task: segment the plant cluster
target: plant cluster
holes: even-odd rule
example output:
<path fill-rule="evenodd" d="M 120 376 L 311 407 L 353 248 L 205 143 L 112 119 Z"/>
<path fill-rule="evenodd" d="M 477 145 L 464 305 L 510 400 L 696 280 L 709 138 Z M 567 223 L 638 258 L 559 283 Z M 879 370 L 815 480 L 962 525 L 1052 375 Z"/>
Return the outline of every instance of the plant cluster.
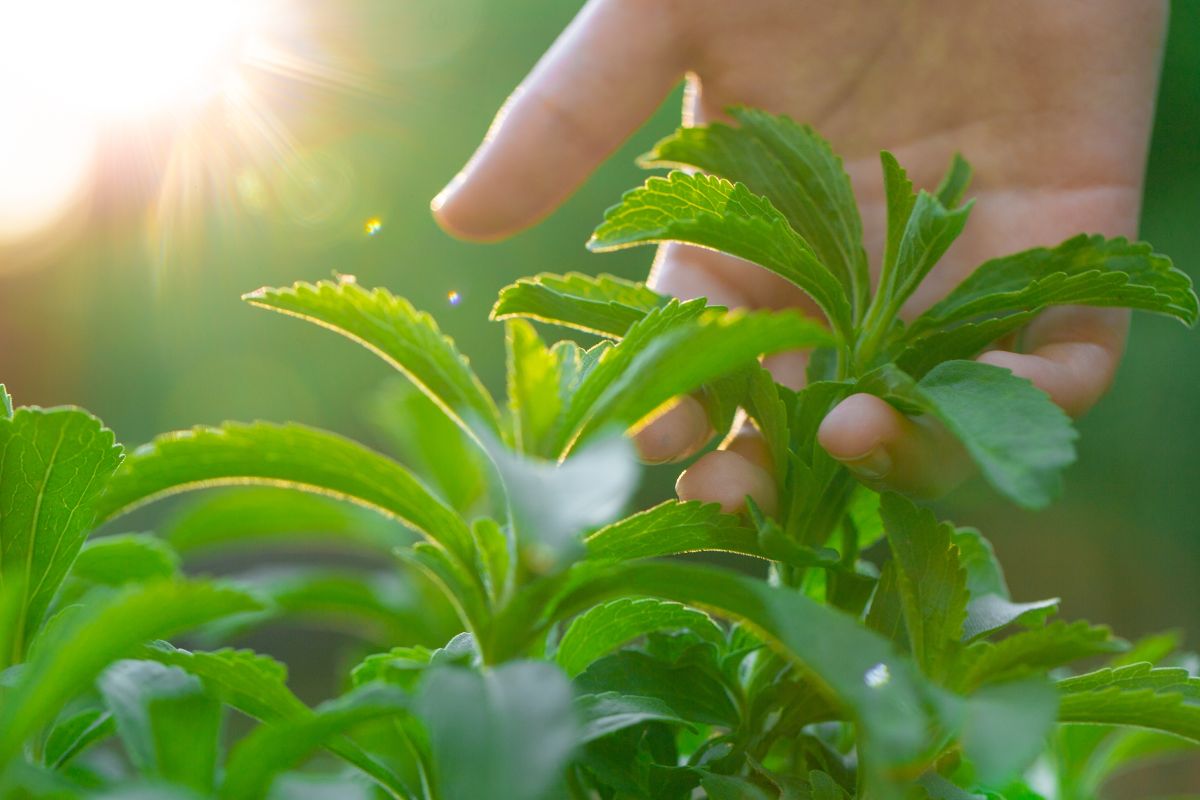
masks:
<path fill-rule="evenodd" d="M 1057 601 L 1014 602 L 988 541 L 901 496 L 866 489 L 815 443 L 816 428 L 832 406 L 853 392 L 874 393 L 908 414 L 928 415 L 954 433 L 996 490 L 1028 508 L 1048 504 L 1074 455 L 1072 422 L 1029 382 L 970 358 L 1052 304 L 1125 305 L 1196 322 L 1197 302 L 1187 278 L 1147 245 L 1089 235 L 989 261 L 927 312 L 905 325 L 897 314 L 965 225 L 969 167 L 957 157 L 935 193 L 916 192 L 895 159 L 884 153 L 888 238 L 878 281 L 871 283 L 857 208 L 842 164 L 812 129 L 755 110 L 734 110 L 738 125 L 684 129 L 657 145 L 646 164 L 699 170 L 652 178 L 610 210 L 589 246 L 596 251 L 669 240 L 713 248 L 759 263 L 809 293 L 825 316 L 741 311 L 663 297 L 643 285 L 609 277 L 537 275 L 503 290 L 492 315 L 506 322 L 507 403 L 499 405 L 431 317 L 383 289 L 367 290 L 350 278 L 249 293 L 248 303 L 320 324 L 368 347 L 408 379 L 383 394 L 374 409 L 399 459 L 336 434 L 295 424 L 229 424 L 170 433 L 127 455 L 97 420 L 79 409 L 16 408 L 0 387 L 0 796 L 86 798 L 397 798 L 427 800 L 586 798 L 839 800 L 1089 798 L 1129 763 L 1200 743 L 1200 684 L 1169 635 L 1127 645 L 1103 627 L 1054 619 Z M 778 482 L 779 512 L 724 515 L 717 506 L 670 501 L 622 518 L 639 478 L 627 434 L 690 392 L 702 398 L 716 431 L 727 432 L 744 414 L 766 439 Z M 290 691 L 282 663 L 248 651 L 203 646 L 281 617 L 336 624 L 350 631 L 364 653 L 338 697 L 311 707 Z M 231 548 L 303 541 L 368 555 L 342 567 L 280 566 L 217 579 L 191 577 L 197 555 Z M 168 494 L 233 485 L 178 509 L 158 534 L 89 535 L 94 527 Z M 814 350 L 806 388 L 796 392 L 775 383 L 758 358 L 799 347 Z M 597 343 L 545 342 L 531 320 L 588 332 Z M 719 551 L 737 571 L 670 556 Z M 1082 659 L 1102 664 L 1088 673 L 1066 671 Z M 188 633 L 190 650 L 166 643 Z"/>

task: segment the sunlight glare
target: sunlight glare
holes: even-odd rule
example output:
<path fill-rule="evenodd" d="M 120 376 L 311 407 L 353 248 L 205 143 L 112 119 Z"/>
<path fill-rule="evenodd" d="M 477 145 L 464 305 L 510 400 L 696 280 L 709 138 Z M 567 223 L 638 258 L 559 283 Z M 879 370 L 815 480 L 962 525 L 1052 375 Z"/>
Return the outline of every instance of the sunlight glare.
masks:
<path fill-rule="evenodd" d="M 63 3 L 14 0 L 0 4 L 0 110 L 6 121 L 0 131 L 0 242 L 46 229 L 69 208 L 88 180 L 103 127 L 130 123 L 155 115 L 197 109 L 225 89 L 261 19 L 263 0 L 72 0 Z"/>
<path fill-rule="evenodd" d="M 202 102 L 221 90 L 224 80 L 238 62 L 243 48 L 259 20 L 260 4 L 252 0 L 79 0 L 65 3 L 9 2 L 0 14 L 0 26 L 7 30 L 4 79 L 21 81 L 29 91 L 110 119 L 123 119 Z"/>

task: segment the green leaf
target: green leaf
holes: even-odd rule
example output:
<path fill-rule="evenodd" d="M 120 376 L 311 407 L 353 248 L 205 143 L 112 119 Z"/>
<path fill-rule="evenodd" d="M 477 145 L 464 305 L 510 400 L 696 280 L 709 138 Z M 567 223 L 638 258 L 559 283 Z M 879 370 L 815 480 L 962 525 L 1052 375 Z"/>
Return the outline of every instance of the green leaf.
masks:
<path fill-rule="evenodd" d="M 989 800 L 984 795 L 972 794 L 960 788 L 935 772 L 931 771 L 921 776 L 917 783 L 927 794 L 928 800 Z"/>
<path fill-rule="evenodd" d="M 963 444 L 991 485 L 1021 506 L 1038 509 L 1048 504 L 1061 490 L 1061 471 L 1075 460 L 1074 439 L 1078 436 L 1067 415 L 1028 380 L 1013 375 L 1009 370 L 973 361 L 948 361 L 934 368 L 915 385 L 896 369 L 889 374 L 892 394 L 884 397 L 895 403 L 896 398 L 913 403 L 920 410 L 940 420 Z"/>
<path fill-rule="evenodd" d="M 488 796 L 513 800 L 543 800 L 561 779 L 562 770 L 578 741 L 580 730 L 572 704 L 572 687 L 558 668 L 542 662 L 514 661 L 480 672 L 457 667 L 443 667 L 429 672 L 417 696 L 418 715 L 425 721 L 437 767 L 438 797 L 448 800 L 477 800 Z"/>
<path fill-rule="evenodd" d="M 487 589 L 479 573 L 465 566 L 445 551 L 425 542 L 419 542 L 410 548 L 397 550 L 395 554 L 403 563 L 413 568 L 439 590 L 467 630 L 473 633 L 485 624 L 491 613 L 487 600 Z"/>
<path fill-rule="evenodd" d="M 820 424 L 831 409 L 854 390 L 854 385 L 848 382 L 823 381 L 807 385 L 802 391 L 783 395 L 791 409 L 789 428 L 791 438 L 788 476 L 782 496 L 790 500 L 781 516 L 786 535 L 805 546 L 815 548 L 827 545 L 845 515 L 846 506 L 858 484 L 844 467 L 836 461 L 820 446 L 817 435 Z"/>
<path fill-rule="evenodd" d="M 1106 669 L 1058 681 L 1060 696 L 1059 722 L 1134 726 L 1176 735 L 1200 743 L 1200 679 L 1179 668 L 1153 668 L 1148 662 L 1111 669 Z"/>
<path fill-rule="evenodd" d="M 575 680 L 578 690 L 585 693 L 616 691 L 625 695 L 653 698 L 666 705 L 678 717 L 689 722 L 712 725 L 732 730 L 739 726 L 740 713 L 718 663 L 716 647 L 699 639 L 692 640 L 684 639 L 682 650 L 673 659 L 635 650 L 623 650 L 592 662 Z"/>
<path fill-rule="evenodd" d="M 419 681 L 430 666 L 432 658 L 437 651 L 418 646 L 404 646 L 393 648 L 385 653 L 378 653 L 368 656 L 351 671 L 352 686 L 358 687 L 374 681 L 380 681 L 396 685 L 410 692 L 415 690 Z"/>
<path fill-rule="evenodd" d="M 879 509 L 896 566 L 896 585 L 899 591 L 909 641 L 914 657 L 928 675 L 940 680 L 945 674 L 946 664 L 962 636 L 963 625 L 967 617 L 967 573 L 958 562 L 958 548 L 953 545 L 954 526 L 946 522 L 939 523 L 931 510 L 920 508 L 898 494 L 889 493 L 881 496 Z"/>
<path fill-rule="evenodd" d="M 339 631 L 361 640 L 382 646 L 395 640 L 427 642 L 439 639 L 439 631 L 430 627 L 419 598 L 412 596 L 408 586 L 393 572 L 366 573 L 342 569 L 302 566 L 298 567 L 269 567 L 237 575 L 234 580 L 265 605 L 262 611 L 231 617 L 206 629 L 207 636 L 223 639 L 239 636 L 256 627 L 283 619 Z"/>
<path fill-rule="evenodd" d="M 991 594 L 973 598 L 967 608 L 967 617 L 963 630 L 963 639 L 969 641 L 1005 627 L 1013 623 L 1044 618 L 1055 610 L 1059 603 L 1058 597 L 1023 603 L 1016 603 L 997 595 Z"/>
<path fill-rule="evenodd" d="M 793 658 L 859 722 L 867 762 L 878 771 L 927 756 L 932 725 L 930 706 L 938 692 L 882 637 L 860 625 L 852 616 L 819 604 L 794 590 L 770 586 L 762 581 L 711 568 L 663 562 L 640 562 L 619 565 L 595 572 L 575 590 L 562 598 L 548 614 L 555 618 L 615 596 L 645 595 L 678 602 L 721 616 L 746 622 L 760 637 Z"/>
<path fill-rule="evenodd" d="M 842 521 L 843 526 L 847 520 L 852 527 L 855 540 L 854 551 L 860 553 L 884 538 L 885 534 L 880 508 L 881 499 L 878 493 L 859 484 L 853 489 L 846 507 L 846 520 Z"/>
<path fill-rule="evenodd" d="M 96 514 L 97 499 L 122 459 L 122 449 L 114 444 L 113 433 L 85 411 L 68 408 L 46 410 L 22 408 L 10 416 L 0 416 L 0 581 L 17 581 L 26 589 L 19 600 L 21 607 L 13 634 L 13 660 L 17 661 L 37 631 L 52 600 L 84 542 Z M 9 652 L 0 657 L 0 664 L 8 664 Z"/>
<path fill-rule="evenodd" d="M 491 456 L 503 480 L 512 514 L 519 533 L 518 541 L 538 559 L 549 564 L 562 564 L 583 555 L 583 533 L 611 522 L 623 511 L 636 489 L 640 470 L 632 443 L 616 431 L 610 436 L 593 442 L 561 463 L 520 456 L 501 446 L 490 445 Z"/>
<path fill-rule="evenodd" d="M 811 800 L 849 800 L 849 795 L 829 774 L 817 770 L 809 771 L 808 776 Z"/>
<path fill-rule="evenodd" d="M 305 721 L 313 717 L 313 712 L 287 688 L 287 667 L 272 658 L 245 650 L 224 649 L 210 652 L 181 650 L 162 641 L 143 649 L 141 656 L 183 669 L 201 679 L 209 690 L 238 711 L 260 721 L 273 724 Z M 328 749 L 399 796 L 405 796 L 407 789 L 400 778 L 348 739 L 335 738 L 324 743 Z"/>
<path fill-rule="evenodd" d="M 229 757 L 219 795 L 222 800 L 257 800 L 266 796 L 277 776 L 297 764 L 314 750 L 333 741 L 352 728 L 365 722 L 400 715 L 409 710 L 410 700 L 407 694 L 392 686 L 371 684 L 317 707 L 312 715 L 284 723 L 260 727 L 239 742 Z M 401 796 L 414 796 L 405 787 Z"/>
<path fill-rule="evenodd" d="M 1018 776 L 1044 749 L 1047 737 L 1055 722 L 1058 697 L 1052 684 L 1044 680 L 1038 679 L 1011 683 L 997 684 L 980 690 L 969 697 L 965 706 L 965 718 L 961 734 L 961 744 L 964 756 L 972 762 L 979 781 L 985 785 L 1000 785 Z"/>
<path fill-rule="evenodd" d="M 766 792 L 747 779 L 713 773 L 705 771 L 700 779 L 700 784 L 709 800 L 770 800 Z"/>
<path fill-rule="evenodd" d="M 553 433 L 563 407 L 563 399 L 560 395 L 561 369 L 556 353 L 546 347 L 531 324 L 520 319 L 510 319 L 506 325 L 508 404 L 513 426 L 515 447 L 517 451 L 543 457 L 553 457 Z"/>
<path fill-rule="evenodd" d="M 899 249 L 916 200 L 916 194 L 907 174 L 894 155 L 887 151 L 881 151 L 880 156 L 887 213 L 887 221 L 884 253 L 881 274 L 890 274 L 894 272 Z"/>
<path fill-rule="evenodd" d="M 577 348 L 556 346 L 561 365 L 562 382 L 559 389 L 567 400 L 566 409 L 552 449 L 560 456 L 567 453 L 592 413 L 597 402 L 613 384 L 619 382 L 637 356 L 656 342 L 668 331 L 682 326 L 704 312 L 705 306 L 702 300 L 683 302 L 671 300 L 664 306 L 649 313 L 640 321 L 633 325 L 618 346 L 606 341 L 587 351 L 581 351 Z"/>
<path fill-rule="evenodd" d="M 940 329 L 920 338 L 902 350 L 896 357 L 896 365 L 918 380 L 942 362 L 959 359 L 972 359 L 996 341 L 1028 324 L 1037 315 L 1035 311 L 1016 312 L 1007 316 L 966 323 L 947 329 Z"/>
<path fill-rule="evenodd" d="M 416 311 L 408 301 L 379 288 L 370 291 L 348 281 L 333 282 L 323 281 L 315 284 L 299 282 L 288 288 L 273 289 L 265 287 L 244 295 L 243 299 L 253 305 L 298 317 L 329 328 L 367 347 L 408 377 L 466 431 L 471 432 L 473 425 L 480 424 L 493 435 L 500 431 L 500 415 L 495 403 L 451 340 L 443 335 L 430 315 Z"/>
<path fill-rule="evenodd" d="M 684 725 L 688 723 L 679 716 L 671 708 L 661 701 L 651 697 L 624 695 L 617 692 L 606 692 L 598 694 L 588 694 L 575 697 L 574 709 L 582 727 L 579 736 L 579 744 L 585 744 L 624 729 L 650 721 Z"/>
<path fill-rule="evenodd" d="M 139 657 L 152 659 L 167 666 L 180 668 L 204 681 L 205 685 L 225 702 L 250 717 L 265 722 L 278 722 L 304 718 L 311 712 L 287 687 L 287 667 L 270 657 L 247 650 L 224 649 L 210 652 L 200 651 L 193 652 L 177 648 L 165 642 L 158 642 L 146 648 Z"/>
<path fill-rule="evenodd" d="M 98 680 L 98 688 L 115 720 L 117 731 L 134 766 L 141 775 L 159 778 L 207 793 L 213 788 L 216 772 L 223 710 L 218 699 L 207 692 L 199 679 L 176 667 L 169 667 L 154 661 L 122 660 L 110 666 Z"/>
<path fill-rule="evenodd" d="M 472 532 L 476 545 L 481 572 L 485 578 L 489 594 L 494 603 L 499 604 L 507 598 L 515 578 L 516 561 L 512 552 L 513 546 L 509 533 L 494 520 L 481 516 L 472 522 Z"/>
<path fill-rule="evenodd" d="M 661 335 L 640 350 L 616 379 L 609 383 L 588 410 L 586 422 L 576 430 L 575 442 L 612 422 L 629 427 L 650 419 L 676 397 L 690 393 L 708 382 L 733 374 L 756 363 L 758 356 L 790 350 L 814 347 L 828 342 L 828 333 L 815 322 L 792 312 L 707 312 Z M 626 345 L 628 338 L 611 352 L 620 352 Z"/>
<path fill-rule="evenodd" d="M 713 176 L 674 172 L 665 178 L 650 178 L 642 187 L 625 193 L 620 204 L 610 209 L 587 246 L 593 251 L 604 252 L 642 244 L 676 241 L 716 250 L 752 261 L 779 275 L 808 293 L 824 311 L 832 327 L 848 339 L 851 327 L 852 310 L 843 286 L 771 202 L 741 185 Z"/>
<path fill-rule="evenodd" d="M 882 273 L 875 303 L 880 303 L 887 310 L 883 322 L 890 322 L 903 304 L 913 293 L 963 230 L 971 209 L 971 203 L 952 211 L 942 205 L 937 198 L 921 190 L 915 198 L 895 251 L 895 259 L 891 269 Z M 889 237 L 892 232 L 889 219 Z"/>
<path fill-rule="evenodd" d="M 92 708 L 70 716 L 58 722 L 53 728 L 47 738 L 43 754 L 43 763 L 50 768 L 59 769 L 84 750 L 114 733 L 116 728 L 111 712 L 102 708 Z"/>
<path fill-rule="evenodd" d="M 624 518 L 589 535 L 585 541 L 589 558 L 629 560 L 703 551 L 722 551 L 742 554 L 765 559 L 755 532 L 740 517 L 721 513 L 719 504 L 713 503 L 667 501 L 649 509 Z"/>
<path fill-rule="evenodd" d="M 188 556 L 216 551 L 271 547 L 313 547 L 362 550 L 388 555 L 398 546 L 411 544 L 412 534 L 393 519 L 364 508 L 325 496 L 301 493 L 294 490 L 265 486 L 216 491 L 193 497 L 173 510 L 161 528 L 163 537 L 178 552 Z"/>
<path fill-rule="evenodd" d="M 488 501 L 489 466 L 477 440 L 462 429 L 429 397 L 408 381 L 396 379 L 387 381 L 372 397 L 368 409 L 369 420 L 385 437 L 402 463 L 410 468 L 453 508 L 467 515 L 476 511 Z"/>
<path fill-rule="evenodd" d="M 972 598 L 990 594 L 1008 599 L 1010 595 L 1001 566 L 989 541 L 975 528 L 955 528 L 952 539 L 959 552 L 959 560 L 966 572 L 968 590 Z"/>
<path fill-rule="evenodd" d="M 648 633 L 672 629 L 687 629 L 718 645 L 724 644 L 724 635 L 720 628 L 704 613 L 679 604 L 648 598 L 621 598 L 594 607 L 574 620 L 558 644 L 555 660 L 569 676 L 574 677 L 586 669 L 595 660 Z"/>
<path fill-rule="evenodd" d="M 66 701 L 87 687 L 102 670 L 115 660 L 133 655 L 140 645 L 203 625 L 227 615 L 256 609 L 255 601 L 243 593 L 202 581 L 162 581 L 136 584 L 72 609 L 66 617 L 60 617 L 35 643 L 13 690 L 0 697 L 0 763 L 16 754 L 27 736 L 52 718 Z"/>
<path fill-rule="evenodd" d="M 1141 662 L 1159 663 L 1165 661 L 1175 655 L 1181 644 L 1183 636 L 1181 630 L 1176 629 L 1150 634 L 1138 639 L 1123 653 L 1111 659 L 1109 665 L 1114 667 L 1123 666 Z"/>
<path fill-rule="evenodd" d="M 92 584 L 118 586 L 127 583 L 174 577 L 179 573 L 179 556 L 172 547 L 161 539 L 151 534 L 121 534 L 103 537 L 85 543 L 71 569 L 71 577 Z"/>
<path fill-rule="evenodd" d="M 996 643 L 976 642 L 964 651 L 955 670 L 955 683 L 958 688 L 969 691 L 985 683 L 1023 677 L 1028 674 L 1043 673 L 1051 669 L 1069 664 L 1080 659 L 1121 650 L 1124 643 L 1113 638 L 1110 630 L 1103 626 L 1093 626 L 1083 621 L 1071 623 L 1056 621 L 1046 626 L 1018 632 Z"/>
<path fill-rule="evenodd" d="M 7 391 L 5 385 L 0 382 L 0 418 L 6 418 L 11 419 L 14 412 L 13 402 L 11 397 Z"/>
<path fill-rule="evenodd" d="M 353 501 L 393 517 L 412 526 L 468 564 L 472 555 L 470 533 L 464 521 L 399 464 L 347 438 L 296 424 L 280 425 L 227 423 L 219 428 L 200 427 L 164 435 L 136 451 L 112 480 L 99 505 L 101 517 L 109 519 L 155 499 L 185 491 L 216 486 L 253 484 L 286 487 Z"/>
<path fill-rule="evenodd" d="M 970 165 L 959 153 L 955 153 L 948 171 L 934 193 L 935 198 L 945 207 L 951 209 L 960 205 L 971 180 L 973 171 Z"/>
<path fill-rule="evenodd" d="M 862 242 L 862 225 L 848 175 L 827 142 L 810 127 L 797 124 L 792 119 L 749 108 L 735 107 L 728 112 L 740 125 L 736 128 L 719 123 L 683 128 L 655 145 L 654 149 L 639 160 L 646 167 L 692 167 L 747 186 L 749 190 L 768 199 L 786 217 L 791 226 L 812 249 L 819 261 L 837 276 L 847 294 L 860 308 L 865 306 L 870 283 L 866 255 Z"/>
<path fill-rule="evenodd" d="M 17 800 L 27 800 L 27 798 L 75 798 L 84 796 L 85 789 L 78 783 L 59 772 L 35 764 L 25 760 L 13 760 L 5 765 L 0 772 L 0 796 Z M 88 794 L 87 798 L 100 797 L 100 794 Z M 110 794 L 107 800 L 114 800 Z M 196 798 L 188 798 L 185 800 L 196 800 Z"/>
<path fill-rule="evenodd" d="M 649 312 L 666 304 L 669 299 L 640 284 L 606 274 L 594 277 L 573 272 L 565 275 L 545 273 L 529 278 L 524 278 L 502 289 L 491 313 L 491 319 L 504 320 L 520 317 L 582 330 L 591 333 L 618 338 L 623 337 L 631 325 L 643 318 Z"/>
<path fill-rule="evenodd" d="M 879 633 L 889 641 L 896 643 L 902 649 L 909 649 L 904 606 L 899 583 L 897 563 L 892 558 L 883 566 L 865 621 L 867 627 Z"/>
<path fill-rule="evenodd" d="M 1080 234 L 1053 248 L 1035 248 L 985 262 L 966 280 L 912 323 L 905 337 L 907 341 L 931 331 L 974 318 L 1033 311 L 1060 304 L 1127 307 L 1170 315 L 1191 326 L 1198 320 L 1197 300 L 1188 275 L 1174 268 L 1170 259 L 1154 252 L 1149 244 Z"/>
<path fill-rule="evenodd" d="M 746 412 L 765 441 L 770 454 L 777 480 L 781 485 L 786 475 L 788 459 L 788 443 L 790 439 L 788 408 L 772 375 L 759 364 L 752 364 L 749 369 L 747 393 L 744 403 Z"/>

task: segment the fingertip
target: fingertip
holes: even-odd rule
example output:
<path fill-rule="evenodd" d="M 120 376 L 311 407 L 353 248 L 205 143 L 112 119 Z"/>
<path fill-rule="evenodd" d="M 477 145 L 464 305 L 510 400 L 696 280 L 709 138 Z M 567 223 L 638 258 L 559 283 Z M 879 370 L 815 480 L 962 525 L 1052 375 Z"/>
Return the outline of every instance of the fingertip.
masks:
<path fill-rule="evenodd" d="M 978 362 L 1006 369 L 1021 377 L 1031 379 L 1031 375 L 1027 374 L 1031 371 L 1029 357 L 1025 355 L 1003 350 L 992 350 L 983 353 L 976 358 Z"/>
<path fill-rule="evenodd" d="M 902 416 L 885 401 L 872 395 L 861 393 L 846 398 L 827 414 L 818 429 L 818 442 L 833 458 L 845 462 L 860 460 L 883 446 L 885 442 L 896 436 L 902 423 Z"/>
<path fill-rule="evenodd" d="M 1043 345 L 1036 353 L 1025 354 L 999 350 L 988 351 L 978 356 L 977 361 L 1006 369 L 1019 377 L 1027 379 L 1049 396 L 1053 402 L 1074 418 L 1082 415 L 1103 395 L 1111 383 L 1115 370 L 1117 359 L 1107 347 L 1091 342 L 1060 342 Z"/>
<path fill-rule="evenodd" d="M 676 491 L 680 500 L 685 502 L 695 500 L 719 504 L 724 513 L 735 513 L 745 509 L 745 499 L 748 495 L 768 515 L 776 513 L 778 500 L 774 480 L 766 470 L 752 462 L 739 453 L 728 450 L 719 450 L 706 455 L 681 474 L 676 484 Z"/>
<path fill-rule="evenodd" d="M 512 189 L 499 193 L 491 187 L 504 186 L 506 179 L 497 173 L 501 166 L 493 163 L 496 157 L 490 151 L 489 140 L 485 140 L 467 163 L 429 203 L 434 220 L 442 230 L 456 238 L 477 242 L 494 242 L 507 238 L 532 222 L 524 202 L 511 196 Z M 501 154 L 500 159 L 512 156 Z"/>
<path fill-rule="evenodd" d="M 641 459 L 650 463 L 664 463 L 688 457 L 705 445 L 711 437 L 712 429 L 703 405 L 693 396 L 685 396 L 678 399 L 674 406 L 637 432 L 634 441 Z"/>

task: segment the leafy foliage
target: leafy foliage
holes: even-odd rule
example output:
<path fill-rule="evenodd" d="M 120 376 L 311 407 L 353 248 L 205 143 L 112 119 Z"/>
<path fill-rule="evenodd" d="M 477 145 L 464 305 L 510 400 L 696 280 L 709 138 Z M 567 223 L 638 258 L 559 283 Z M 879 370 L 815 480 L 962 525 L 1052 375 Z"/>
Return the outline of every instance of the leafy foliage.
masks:
<path fill-rule="evenodd" d="M 539 275 L 503 289 L 492 316 L 505 322 L 507 402 L 498 404 L 433 319 L 386 290 L 361 288 L 351 279 L 254 291 L 248 302 L 328 327 L 375 352 L 403 375 L 376 398 L 370 412 L 398 459 L 336 434 L 293 424 L 233 423 L 164 435 L 126 457 L 98 421 L 78 409 L 17 409 L 0 385 L 0 796 L 84 798 L 401 798 L 405 800 L 780 799 L 1036 798 L 1027 775 L 1036 758 L 1068 798 L 1096 796 L 1117 770 L 1200 743 L 1200 679 L 1173 663 L 1176 640 L 1160 636 L 1129 648 L 1104 627 L 1052 619 L 1058 600 L 1014 601 L 990 544 L 977 530 L 956 527 L 906 498 L 865 488 L 816 443 L 826 413 L 852 392 L 872 392 L 905 413 L 926 416 L 956 436 L 995 489 L 1028 508 L 1048 504 L 1075 454 L 1070 420 L 1028 382 L 969 358 L 1046 307 L 1062 303 L 1138 307 L 1194 323 L 1198 310 L 1189 280 L 1147 245 L 1088 236 L 990 261 L 907 327 L 896 316 L 967 222 L 970 167 L 957 155 L 936 190 L 917 191 L 893 155 L 881 154 L 888 219 L 878 281 L 872 287 L 853 190 L 840 160 L 811 128 L 757 110 L 731 109 L 735 123 L 684 129 L 659 143 L 643 163 L 704 171 L 651 179 L 608 212 L 589 245 L 596 251 L 669 240 L 718 249 L 759 263 L 811 294 L 825 313 L 827 326 L 791 313 L 751 313 L 665 298 L 644 285 L 608 276 Z M 746 418 L 760 431 L 774 471 L 780 510 L 770 516 L 750 500 L 737 516 L 697 502 L 667 502 L 627 515 L 640 472 L 625 433 L 638 431 L 688 393 L 700 398 L 719 437 Z M 207 644 L 280 620 L 307 627 L 336 623 L 353 640 L 349 690 L 312 707 L 295 694 L 283 662 L 244 649 L 186 650 L 164 640 L 186 633 Z M 154 533 L 89 536 L 92 526 L 164 496 L 227 486 L 176 508 Z M 316 547 L 332 564 L 251 564 L 222 580 L 195 578 L 198 556 L 257 547 L 274 561 Z M 779 387 L 758 359 L 795 348 L 814 350 L 805 389 Z M 545 341 L 529 319 L 602 336 L 599 345 Z M 1070 677 L 1075 661 L 1110 656 L 1107 667 Z"/>

